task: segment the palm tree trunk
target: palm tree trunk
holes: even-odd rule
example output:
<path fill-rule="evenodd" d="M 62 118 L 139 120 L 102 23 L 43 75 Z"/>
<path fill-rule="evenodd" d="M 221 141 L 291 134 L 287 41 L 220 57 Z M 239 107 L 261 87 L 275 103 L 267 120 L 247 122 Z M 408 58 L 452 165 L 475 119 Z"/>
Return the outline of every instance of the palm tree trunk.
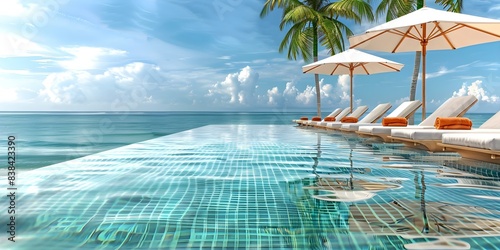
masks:
<path fill-rule="evenodd" d="M 418 80 L 418 75 L 420 70 L 421 60 L 421 55 L 422 55 L 421 51 L 417 51 L 415 55 L 414 68 L 413 73 L 410 90 L 410 101 L 414 101 L 415 99 L 417 82 Z M 408 122 L 409 124 L 413 125 L 414 123 L 414 116 L 415 115 L 411 116 Z"/>
<path fill-rule="evenodd" d="M 317 23 L 313 23 L 313 58 L 314 62 L 318 61 L 318 38 Z M 319 80 L 319 75 L 315 73 L 316 98 L 317 100 L 317 116 L 321 117 L 321 92 Z"/>

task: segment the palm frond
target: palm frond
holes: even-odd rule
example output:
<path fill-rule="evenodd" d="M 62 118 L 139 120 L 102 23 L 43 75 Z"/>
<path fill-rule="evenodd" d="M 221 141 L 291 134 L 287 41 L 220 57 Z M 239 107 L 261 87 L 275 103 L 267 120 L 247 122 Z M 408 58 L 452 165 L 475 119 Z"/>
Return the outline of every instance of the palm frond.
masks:
<path fill-rule="evenodd" d="M 435 0 L 435 3 L 441 5 L 448 11 L 460 13 L 463 9 L 463 0 Z"/>
<path fill-rule="evenodd" d="M 312 54 L 312 36 L 310 28 L 307 26 L 307 22 L 300 22 L 294 24 L 287 32 L 279 47 L 279 52 L 283 52 L 287 47 L 288 49 L 287 57 L 290 59 L 297 60 L 299 53 L 305 61 L 311 60 Z"/>
<path fill-rule="evenodd" d="M 417 9 L 417 1 L 413 0 L 382 0 L 380 4 L 378 6 L 376 10 L 376 16 L 379 17 L 384 15 L 385 13 L 385 21 L 389 21 L 409 13 Z"/>
<path fill-rule="evenodd" d="M 349 27 L 340 21 L 336 19 L 329 18 L 325 18 L 321 23 L 320 28 L 321 31 L 319 39 L 322 46 L 328 49 L 330 54 L 333 55 L 337 53 L 345 50 L 345 42 L 344 37 L 347 37 L 353 35 L 353 32 L 349 28 Z"/>
<path fill-rule="evenodd" d="M 375 19 L 372 10 L 372 8 L 368 1 L 364 0 L 340 0 L 340 1 L 329 4 L 324 7 L 324 12 L 329 13 L 333 17 L 342 17 L 353 20 L 357 23 L 361 23 L 364 20 L 368 21 L 372 21 Z"/>
<path fill-rule="evenodd" d="M 290 6 L 294 6 L 302 3 L 298 0 L 266 0 L 260 14 L 260 17 L 263 18 L 276 8 L 280 8 L 284 10 L 288 7 Z"/>
<path fill-rule="evenodd" d="M 311 8 L 305 5 L 299 5 L 288 11 L 286 13 L 283 17 L 280 26 L 281 31 L 287 24 L 291 24 L 299 22 L 307 21 L 312 22 L 317 22 L 317 21 L 319 17 L 318 13 Z"/>

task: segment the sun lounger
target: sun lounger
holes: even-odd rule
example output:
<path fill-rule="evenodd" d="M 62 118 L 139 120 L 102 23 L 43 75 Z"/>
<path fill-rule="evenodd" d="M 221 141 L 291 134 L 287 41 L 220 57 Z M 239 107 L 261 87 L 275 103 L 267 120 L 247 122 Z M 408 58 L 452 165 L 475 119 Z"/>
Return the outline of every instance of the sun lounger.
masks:
<path fill-rule="evenodd" d="M 351 114 L 345 116 L 345 117 L 349 116 L 350 117 L 358 118 L 362 116 L 368 109 L 368 107 L 366 106 L 360 106 L 354 110 Z M 323 124 L 319 125 L 320 126 L 327 129 L 334 129 L 340 127 L 341 124 L 340 119 L 334 122 L 328 122 L 324 127 Z"/>
<path fill-rule="evenodd" d="M 463 158 L 467 158 L 479 160 L 493 163 L 500 164 L 500 132 L 495 133 L 456 133 L 446 134 L 442 135 L 442 143 L 438 143 L 439 146 L 443 147 L 444 150 L 448 150 L 458 152 Z"/>
<path fill-rule="evenodd" d="M 462 130 L 432 129 L 392 129 L 390 139 L 395 142 L 402 142 L 410 146 L 423 147 L 427 150 L 435 152 L 436 151 L 441 151 L 444 149 L 437 144 L 442 142 L 442 137 L 444 134 L 461 133 L 500 133 L 500 111 L 499 111 L 480 126 L 478 128 L 469 130 Z"/>
<path fill-rule="evenodd" d="M 330 123 L 335 121 L 326 121 L 324 120 L 319 122 L 315 122 L 309 121 L 311 122 L 306 123 L 306 125 L 318 127 L 323 127 Z M 350 111 L 350 107 L 348 107 L 343 110 L 336 116 L 335 115 L 335 120 L 337 121 L 345 117 L 349 114 Z"/>
<path fill-rule="evenodd" d="M 477 98 L 474 96 L 461 96 L 459 97 L 453 97 L 449 99 L 444 103 L 429 116 L 418 125 L 412 125 L 405 127 L 379 126 L 360 126 L 357 132 L 360 136 L 368 136 L 372 137 L 374 136 L 378 137 L 382 139 L 386 142 L 391 142 L 391 138 L 387 138 L 391 135 L 391 129 L 418 129 L 416 128 L 432 129 L 436 118 L 439 117 L 460 117 L 464 115 L 477 101 Z"/>
<path fill-rule="evenodd" d="M 342 109 L 341 108 L 337 108 L 328 115 L 326 116 L 329 117 L 335 117 L 342 112 Z M 292 121 L 292 122 L 297 123 L 299 125 L 303 125 L 305 123 L 310 122 L 310 120 L 306 120 L 297 119 L 293 120 Z"/>
<path fill-rule="evenodd" d="M 335 117 L 335 120 L 339 119 L 345 116 L 345 114 L 349 112 L 350 108 L 346 108 L 343 110 L 340 108 L 337 109 L 332 112 L 332 113 L 325 117 Z M 313 121 L 311 120 L 302 122 L 302 125 L 311 126 L 315 126 L 323 122 L 326 122 L 324 118 L 323 120 L 319 121 Z"/>
<path fill-rule="evenodd" d="M 385 117 L 403 117 L 409 119 L 422 104 L 420 101 L 416 100 L 414 101 L 406 101 L 401 104 L 388 115 Z M 380 117 L 375 118 L 377 119 L 368 118 L 369 114 L 362 119 L 362 120 L 357 123 L 347 124 L 343 124 L 339 130 L 350 132 L 354 132 L 358 130 L 360 126 L 365 126 L 369 125 L 376 126 L 382 126 L 382 123 L 375 123 Z M 366 119 L 366 122 L 362 121 Z"/>
<path fill-rule="evenodd" d="M 359 124 L 357 123 L 366 124 L 370 124 L 374 122 L 384 115 L 392 106 L 390 103 L 383 103 L 385 104 L 380 104 L 378 105 L 362 119 L 355 123 L 349 123 L 337 122 L 327 125 L 330 127 L 327 127 L 333 129 L 337 130 L 341 128 L 342 126 L 352 124 Z"/>

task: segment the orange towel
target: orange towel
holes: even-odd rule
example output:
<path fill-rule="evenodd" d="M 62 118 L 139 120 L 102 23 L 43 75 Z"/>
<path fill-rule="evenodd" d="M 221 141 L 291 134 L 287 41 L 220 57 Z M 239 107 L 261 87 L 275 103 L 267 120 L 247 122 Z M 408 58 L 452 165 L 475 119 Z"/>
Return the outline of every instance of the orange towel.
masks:
<path fill-rule="evenodd" d="M 327 122 L 334 122 L 336 120 L 335 117 L 328 116 L 326 117 L 325 117 L 324 121 Z"/>
<path fill-rule="evenodd" d="M 437 129 L 457 129 L 470 130 L 472 127 L 472 122 L 470 119 L 463 117 L 437 117 L 435 121 L 434 127 Z"/>
<path fill-rule="evenodd" d="M 321 117 L 317 116 L 313 117 L 312 116 L 312 121 L 321 121 L 322 120 Z"/>
<path fill-rule="evenodd" d="M 346 117 L 345 117 L 341 119 L 341 122 L 344 123 L 357 123 L 358 121 L 358 119 L 354 117 L 348 117 L 350 116 Z"/>
<path fill-rule="evenodd" d="M 300 120 L 308 120 L 308 117 L 301 117 Z"/>
<path fill-rule="evenodd" d="M 397 126 L 406 127 L 408 123 L 407 119 L 404 117 L 385 117 L 384 119 L 383 117 L 382 124 L 384 126 Z"/>

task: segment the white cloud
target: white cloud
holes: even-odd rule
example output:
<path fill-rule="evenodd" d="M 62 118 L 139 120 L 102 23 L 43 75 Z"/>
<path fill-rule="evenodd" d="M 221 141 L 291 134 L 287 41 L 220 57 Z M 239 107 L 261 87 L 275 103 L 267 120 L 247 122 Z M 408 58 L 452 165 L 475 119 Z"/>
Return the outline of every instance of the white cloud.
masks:
<path fill-rule="evenodd" d="M 259 75 L 248 66 L 245 66 L 240 72 L 227 75 L 225 80 L 221 82 L 215 83 L 208 91 L 208 96 L 212 98 L 214 103 L 226 103 L 237 104 L 250 105 L 254 104 L 259 97 L 256 95 L 255 91 L 258 87 L 257 83 Z"/>
<path fill-rule="evenodd" d="M 22 88 L 2 88 L 2 91 L 0 91 L 0 103 L 7 103 L 11 102 L 12 103 L 29 102 L 37 97 L 37 93 L 34 91 L 28 89 Z"/>
<path fill-rule="evenodd" d="M 0 74 L 5 74 L 22 75 L 28 75 L 33 74 L 28 70 L 14 70 L 4 69 L 0 68 Z"/>
<path fill-rule="evenodd" d="M 18 0 L 2 0 L 0 3 L 0 16 L 4 16 L 13 17 L 21 16 L 29 11 L 29 7 L 26 7 L 21 4 Z"/>
<path fill-rule="evenodd" d="M 479 99 L 478 100 L 490 103 L 498 103 L 500 102 L 500 98 L 499 97 L 495 95 L 491 95 L 483 88 L 481 80 L 477 80 L 468 85 L 467 83 L 463 83 L 461 88 L 457 91 L 453 91 L 453 96 L 459 96 L 472 95 Z"/>
<path fill-rule="evenodd" d="M 426 79 L 429 79 L 442 76 L 448 74 L 455 72 L 457 71 L 453 69 L 451 70 L 450 70 L 445 67 L 441 67 L 437 72 L 427 73 L 426 74 Z M 419 78 L 421 81 L 421 75 L 420 73 Z"/>
<path fill-rule="evenodd" d="M 20 57 L 37 56 L 46 54 L 48 51 L 40 45 L 25 38 L 14 34 L 4 32 L 6 33 L 0 33 L 0 58 L 13 57 Z"/>
<path fill-rule="evenodd" d="M 340 90 L 340 92 L 338 95 L 340 99 L 342 104 L 350 104 L 350 97 L 351 99 L 350 92 L 350 79 L 349 75 L 339 75 L 338 79 L 337 84 Z M 355 94 L 353 94 L 353 105 L 358 106 L 361 104 L 362 100 L 360 99 L 355 99 Z"/>
<path fill-rule="evenodd" d="M 488 9 L 488 12 L 495 11 L 500 11 L 500 4 L 496 4 L 492 6 Z"/>
<path fill-rule="evenodd" d="M 338 79 L 337 84 L 341 91 L 340 98 L 342 100 L 347 100 L 347 102 L 350 98 L 349 92 L 350 90 L 350 79 L 349 75 L 339 75 Z"/>
<path fill-rule="evenodd" d="M 411 99 L 407 96 L 408 97 L 405 97 L 398 99 L 394 102 L 394 106 L 397 107 L 402 104 L 402 103 L 410 100 Z"/>
<path fill-rule="evenodd" d="M 487 78 L 486 77 L 477 75 L 473 75 L 469 76 L 459 76 L 460 79 L 465 80 L 483 79 Z"/>
<path fill-rule="evenodd" d="M 251 67 L 247 66 L 236 73 L 228 74 L 225 80 L 212 85 L 205 96 L 207 102 L 217 104 L 228 104 L 258 108 L 275 107 L 302 108 L 316 106 L 316 86 L 307 85 L 302 91 L 297 87 L 294 82 L 286 82 L 284 89 L 277 86 L 264 89 L 260 89 L 258 84 L 259 76 Z M 333 105 L 337 104 L 341 101 L 339 91 L 333 84 L 324 84 L 324 79 L 320 79 L 321 100 L 323 105 Z M 361 99 L 355 102 L 360 103 Z M 344 79 L 342 76 L 340 79 Z"/>
<path fill-rule="evenodd" d="M 274 88 L 270 89 L 267 90 L 268 104 L 272 106 L 275 106 L 282 102 L 283 95 L 282 97 L 282 95 L 279 91 L 278 87 L 272 87 Z"/>
<path fill-rule="evenodd" d="M 473 65 L 479 63 L 477 62 L 474 62 L 470 63 L 464 64 L 454 67 L 453 69 L 449 69 L 444 66 L 440 67 L 438 71 L 434 72 L 430 72 L 426 73 L 426 79 L 429 79 L 443 76 L 449 74 L 457 72 L 465 71 Z M 419 76 L 419 80 L 423 79 L 422 78 L 422 74 L 420 72 Z"/>
<path fill-rule="evenodd" d="M 253 60 L 252 63 L 257 64 L 263 64 L 267 62 L 267 60 L 265 59 L 255 59 L 257 60 Z"/>
<path fill-rule="evenodd" d="M 60 66 L 68 70 L 79 70 L 94 69 L 99 68 L 100 58 L 108 56 L 122 56 L 127 54 L 127 52 L 122 50 L 112 49 L 108 48 L 90 47 L 74 47 L 73 48 L 65 47 L 61 48 L 61 50 L 71 55 L 71 59 L 58 62 Z"/>
<path fill-rule="evenodd" d="M 315 102 L 316 98 L 316 88 L 312 86 L 308 85 L 305 90 L 297 95 L 296 99 L 300 104 L 309 105 Z"/>
<path fill-rule="evenodd" d="M 107 110 L 110 110 L 113 103 L 117 101 L 132 107 L 140 104 L 153 102 L 155 93 L 159 85 L 163 79 L 159 75 L 159 68 L 153 65 L 136 62 L 120 67 L 116 67 L 108 69 L 104 73 L 95 75 L 84 71 L 70 71 L 50 74 L 42 83 L 44 88 L 40 91 L 40 95 L 46 102 L 58 104 L 106 104 L 110 107 L 102 107 Z"/>

